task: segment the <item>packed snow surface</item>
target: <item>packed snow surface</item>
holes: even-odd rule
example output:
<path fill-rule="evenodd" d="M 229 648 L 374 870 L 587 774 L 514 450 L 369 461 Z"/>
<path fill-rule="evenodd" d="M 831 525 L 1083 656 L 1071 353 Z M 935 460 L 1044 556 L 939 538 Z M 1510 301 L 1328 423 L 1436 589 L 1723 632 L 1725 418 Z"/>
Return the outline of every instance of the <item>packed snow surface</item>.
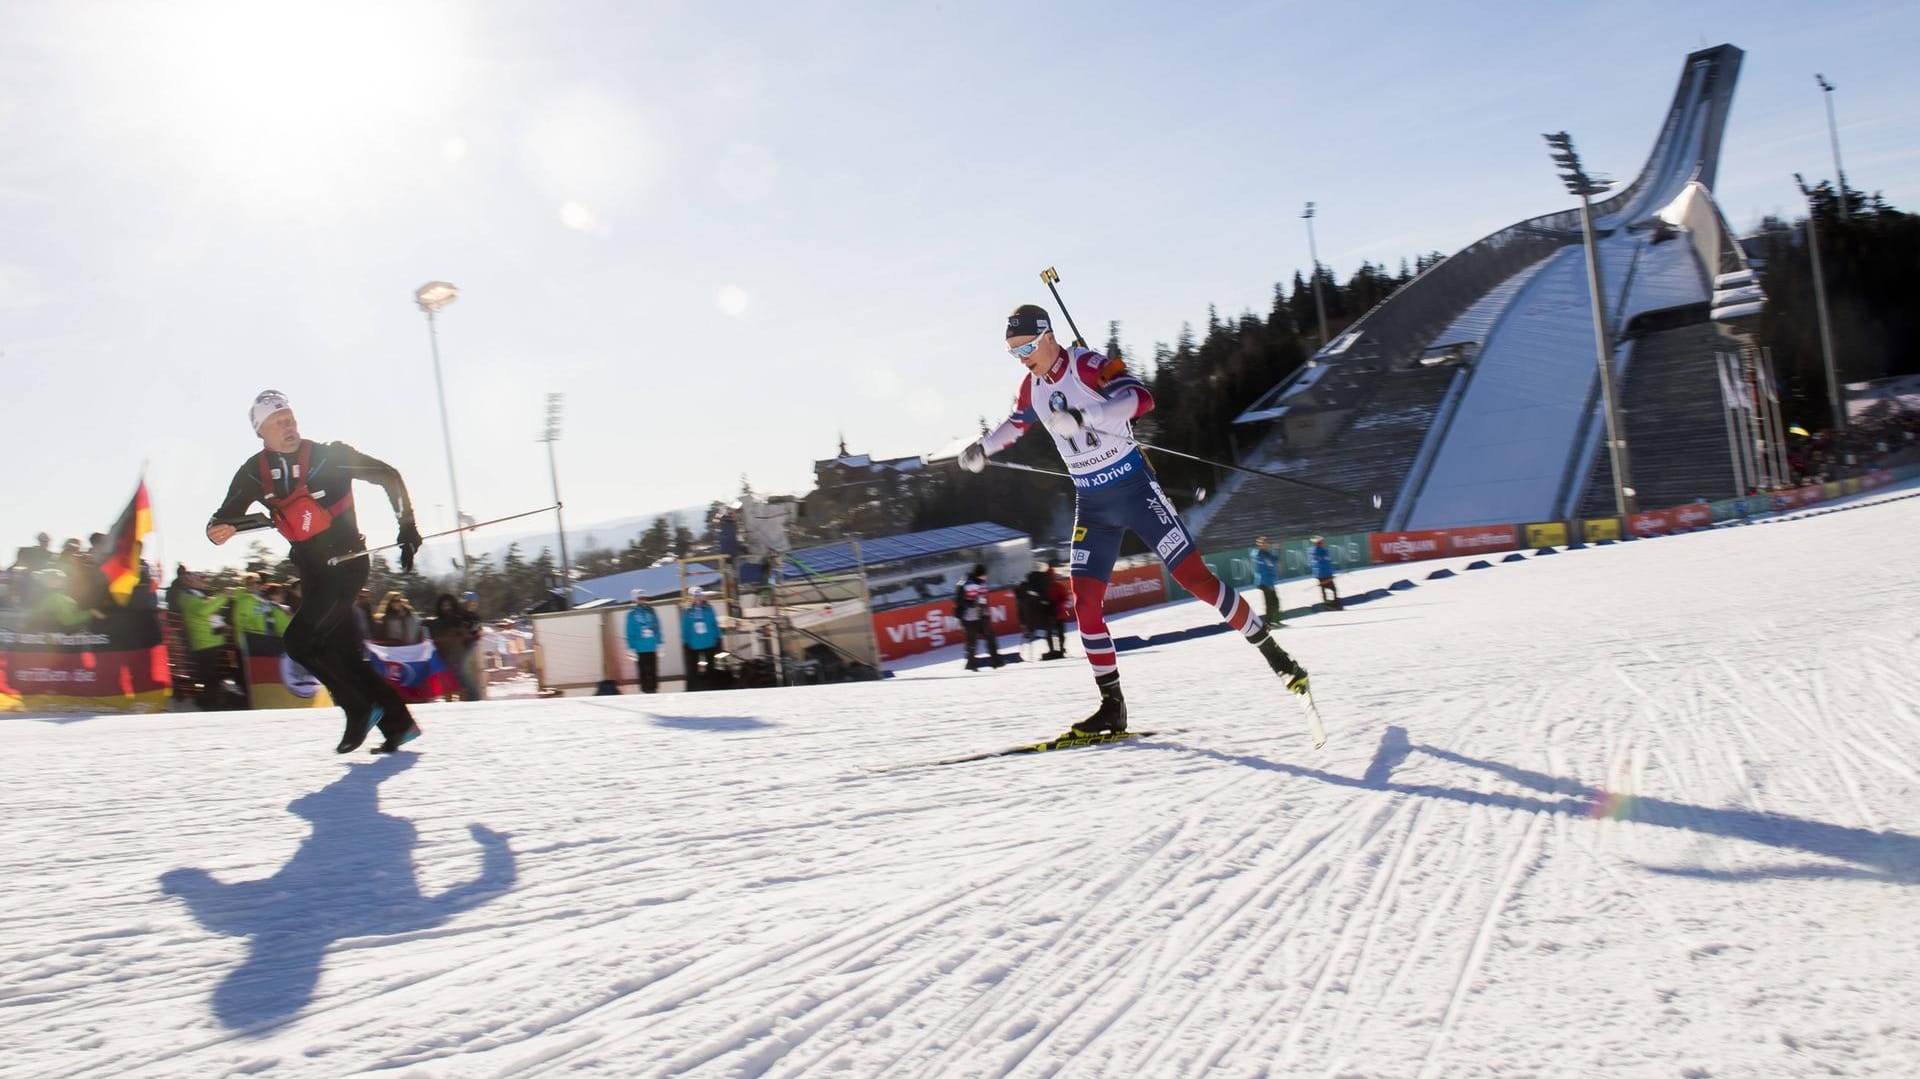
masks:
<path fill-rule="evenodd" d="M 0 721 L 0 1071 L 9 1076 L 250 1075 L 1459 1076 L 1920 1075 L 1920 567 L 1920 499 L 1886 500 L 1842 513 L 1545 556 L 1427 581 L 1437 562 L 1343 575 L 1350 594 L 1406 578 L 1419 586 L 1337 612 L 1295 617 L 1280 638 L 1311 669 L 1332 739 L 1319 753 L 1254 650 L 1225 634 L 1121 653 L 1134 727 L 1180 730 L 1127 744 L 949 766 L 881 769 L 1055 734 L 1094 703 L 1082 659 L 966 674 L 951 657 L 878 684 L 710 694 L 509 701 L 424 707 L 418 755 L 336 757 L 337 711 Z M 1117 636 L 1206 625 L 1210 609 L 1190 601 L 1115 620 Z"/>

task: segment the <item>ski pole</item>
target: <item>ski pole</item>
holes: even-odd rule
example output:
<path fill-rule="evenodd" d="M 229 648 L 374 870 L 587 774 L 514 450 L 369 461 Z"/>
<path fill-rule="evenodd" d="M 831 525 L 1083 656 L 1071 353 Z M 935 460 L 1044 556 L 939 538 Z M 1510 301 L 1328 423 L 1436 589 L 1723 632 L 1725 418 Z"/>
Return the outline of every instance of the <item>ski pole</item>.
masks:
<path fill-rule="evenodd" d="M 551 511 L 560 507 L 560 502 L 540 508 L 421 536 L 421 541 L 448 536 Z M 343 562 L 398 548 L 405 545 L 396 542 L 334 556 L 328 559 L 329 567 Z"/>
<path fill-rule="evenodd" d="M 1218 461 L 1172 449 L 1135 438 L 1132 440 L 1143 449 L 1188 459 L 1202 464 L 1260 477 L 1339 497 L 1359 501 L 1369 497 L 1345 490 L 1315 483 L 1280 474 Z M 1118 434 L 1091 428 L 1098 435 L 1111 438 L 1124 437 Z M 1381 498 L 1378 494 L 1370 496 L 1373 507 L 1377 509 L 1381 507 Z"/>
<path fill-rule="evenodd" d="M 1011 462 L 999 461 L 988 459 L 988 466 L 1063 478 L 1071 478 L 1068 473 Z"/>
<path fill-rule="evenodd" d="M 1049 267 L 1040 272 L 1040 277 L 1049 289 L 1074 335 L 1074 345 L 1081 348 L 1087 347 L 1084 337 L 1080 334 L 1055 285 L 1061 279 L 1054 267 Z"/>
<path fill-rule="evenodd" d="M 255 513 L 242 516 L 223 518 L 214 518 L 211 524 L 228 526 L 234 528 L 236 532 L 245 532 L 272 527 L 271 519 L 267 514 L 259 513 Z"/>

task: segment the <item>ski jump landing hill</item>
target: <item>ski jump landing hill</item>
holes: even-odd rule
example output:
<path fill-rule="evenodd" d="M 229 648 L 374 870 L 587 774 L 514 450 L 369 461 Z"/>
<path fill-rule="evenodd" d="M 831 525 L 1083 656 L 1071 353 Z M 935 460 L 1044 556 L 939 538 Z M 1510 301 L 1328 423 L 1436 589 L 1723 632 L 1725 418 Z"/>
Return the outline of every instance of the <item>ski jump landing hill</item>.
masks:
<path fill-rule="evenodd" d="M 1220 504 L 1207 515 L 1201 545 L 1210 549 L 1241 546 L 1262 533 L 1378 532 L 1567 519 L 1592 510 L 1583 497 L 1596 487 L 1612 488 L 1601 448 L 1605 429 L 1579 210 L 1527 219 L 1484 238 L 1427 270 L 1366 315 L 1235 420 L 1258 438 L 1248 464 L 1382 497 L 1381 508 L 1243 477 L 1223 486 Z M 1716 279 L 1748 268 L 1711 197 L 1721 143 L 1743 52 L 1729 44 L 1689 54 L 1647 163 L 1635 179 L 1593 205 L 1602 296 L 1630 440 L 1636 438 L 1635 405 L 1679 401 L 1683 407 L 1658 414 L 1658 440 L 1643 446 L 1632 473 L 1643 505 L 1662 506 L 1737 494 L 1726 446 L 1712 352 L 1739 346 L 1708 318 Z"/>

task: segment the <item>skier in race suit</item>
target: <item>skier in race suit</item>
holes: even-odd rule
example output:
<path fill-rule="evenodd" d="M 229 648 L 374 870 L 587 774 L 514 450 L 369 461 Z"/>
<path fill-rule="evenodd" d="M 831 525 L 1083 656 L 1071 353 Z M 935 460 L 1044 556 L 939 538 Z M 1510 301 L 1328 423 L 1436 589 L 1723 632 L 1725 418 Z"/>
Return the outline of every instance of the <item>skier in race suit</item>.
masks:
<path fill-rule="evenodd" d="M 1024 304 L 1007 317 L 1007 350 L 1028 369 L 1008 419 L 961 452 L 958 464 L 974 473 L 985 469 L 988 457 L 1014 444 L 1032 425 L 1043 425 L 1051 435 L 1075 485 L 1076 511 L 1070 570 L 1079 630 L 1100 696 L 1098 710 L 1072 727 L 1068 736 L 1125 732 L 1127 719 L 1114 646 L 1103 618 L 1104 597 L 1124 531 L 1131 530 L 1153 549 L 1177 581 L 1199 600 L 1212 605 L 1226 624 L 1256 646 L 1292 693 L 1307 693 L 1308 673 L 1272 639 L 1265 624 L 1236 592 L 1226 587 L 1203 562 L 1190 532 L 1163 491 L 1132 436 L 1131 422 L 1154 408 L 1151 393 L 1120 361 L 1081 347 L 1062 348 L 1055 338 L 1046 309 Z"/>
<path fill-rule="evenodd" d="M 255 501 L 266 507 L 277 530 L 291 542 L 290 557 L 300 572 L 301 601 L 283 635 L 287 654 L 321 681 L 346 713 L 345 731 L 335 751 L 346 754 L 359 746 L 375 723 L 386 738 L 381 750 L 391 751 L 420 733 L 399 692 L 372 667 L 353 614 L 354 601 L 369 577 L 369 559 L 360 556 L 330 566 L 330 557 L 364 550 L 366 543 L 358 528 L 350 486 L 357 479 L 383 488 L 399 524 L 400 566 L 409 573 L 421 541 L 403 479 L 395 469 L 340 442 L 322 444 L 301 438 L 292 408 L 284 394 L 269 389 L 256 397 L 249 418 L 264 447 L 236 470 L 224 500 L 207 524 L 206 536 L 221 546 L 237 533 L 233 524 Z"/>

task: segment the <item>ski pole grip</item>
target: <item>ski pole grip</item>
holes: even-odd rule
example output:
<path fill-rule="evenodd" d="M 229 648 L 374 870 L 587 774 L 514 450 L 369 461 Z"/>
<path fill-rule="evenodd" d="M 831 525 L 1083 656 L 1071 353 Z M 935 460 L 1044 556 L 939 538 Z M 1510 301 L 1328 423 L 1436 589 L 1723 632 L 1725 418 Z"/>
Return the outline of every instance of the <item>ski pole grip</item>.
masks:
<path fill-rule="evenodd" d="M 272 527 L 271 519 L 267 514 L 259 513 L 254 513 L 236 517 L 215 517 L 211 523 L 219 525 L 225 525 L 233 528 L 238 532 L 245 532 Z"/>

